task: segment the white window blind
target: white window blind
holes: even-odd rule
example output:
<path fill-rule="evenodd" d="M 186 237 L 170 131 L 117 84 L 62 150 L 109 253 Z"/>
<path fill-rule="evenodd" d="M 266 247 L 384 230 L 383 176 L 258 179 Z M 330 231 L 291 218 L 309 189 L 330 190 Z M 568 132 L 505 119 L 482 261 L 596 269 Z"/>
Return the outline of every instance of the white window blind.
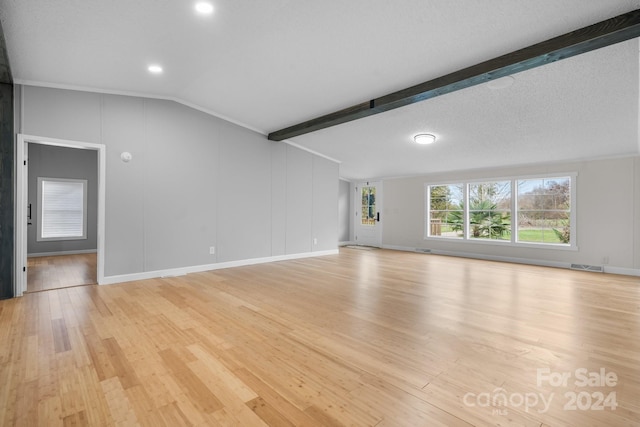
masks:
<path fill-rule="evenodd" d="M 47 178 L 38 177 L 39 205 L 38 240 L 61 240 L 82 239 L 86 238 L 86 180 L 79 180 Z"/>

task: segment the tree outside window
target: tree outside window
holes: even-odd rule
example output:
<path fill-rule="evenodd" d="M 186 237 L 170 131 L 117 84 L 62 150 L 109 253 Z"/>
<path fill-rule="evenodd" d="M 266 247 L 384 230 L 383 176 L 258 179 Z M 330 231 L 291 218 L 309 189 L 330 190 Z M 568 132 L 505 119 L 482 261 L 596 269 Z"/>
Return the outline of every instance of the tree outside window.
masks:
<path fill-rule="evenodd" d="M 464 228 L 460 228 L 459 225 L 463 216 L 463 202 L 464 188 L 463 184 L 452 184 L 448 185 L 431 186 L 429 195 L 430 215 L 430 219 L 427 228 L 430 236 L 443 236 L 455 238 L 462 238 L 464 234 Z"/>
<path fill-rule="evenodd" d="M 550 178 L 521 180 L 517 181 L 518 195 L 517 201 L 518 209 L 518 241 L 523 242 L 562 243 L 566 244 L 570 242 L 571 234 L 570 214 L 571 208 L 571 180 L 568 176 L 558 178 Z"/>

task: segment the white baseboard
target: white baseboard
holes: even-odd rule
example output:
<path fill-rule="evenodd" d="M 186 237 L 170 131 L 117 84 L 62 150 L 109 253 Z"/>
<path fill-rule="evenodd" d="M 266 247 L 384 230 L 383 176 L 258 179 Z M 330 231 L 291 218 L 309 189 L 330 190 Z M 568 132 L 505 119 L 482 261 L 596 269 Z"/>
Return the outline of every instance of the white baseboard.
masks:
<path fill-rule="evenodd" d="M 633 269 L 618 267 L 608 265 L 604 265 L 603 268 L 604 273 L 612 274 L 616 274 L 632 276 L 640 276 L 640 269 Z"/>
<path fill-rule="evenodd" d="M 71 255 L 82 254 L 97 253 L 97 249 L 90 249 L 86 250 L 64 251 L 51 252 L 35 253 L 31 253 L 27 254 L 27 258 L 38 257 L 54 256 L 65 255 Z"/>
<path fill-rule="evenodd" d="M 114 284 L 142 280 L 165 277 L 172 277 L 185 275 L 191 273 L 201 272 L 229 268 L 259 264 L 297 259 L 340 254 L 338 249 L 331 250 L 284 255 L 225 262 L 212 264 L 184 267 L 162 270 L 111 276 L 107 276 L 98 284 L 103 285 Z"/>
<path fill-rule="evenodd" d="M 477 253 L 446 251 L 431 249 L 429 253 L 436 255 L 441 255 L 458 257 L 492 261 L 504 262 L 549 267 L 570 269 L 572 263 L 568 262 L 563 262 L 534 259 L 511 257 L 489 255 Z M 606 265 L 603 268 L 604 273 L 636 276 L 640 276 L 640 269 L 634 269 L 618 267 Z M 423 253 L 415 248 L 409 247 L 389 245 L 383 245 L 384 249 L 403 251 L 418 253 Z"/>
<path fill-rule="evenodd" d="M 342 241 L 344 242 L 339 242 L 338 245 L 340 247 L 344 246 L 355 245 L 355 242 L 351 241 Z"/>
<path fill-rule="evenodd" d="M 407 247 L 403 246 L 391 245 L 384 245 L 383 243 L 382 248 L 384 249 L 395 250 L 399 251 L 412 252 L 417 252 L 416 249 L 416 248 Z"/>
<path fill-rule="evenodd" d="M 569 268 L 571 263 L 541 260 L 536 260 L 524 258 L 508 257 L 489 255 L 479 253 L 446 251 L 433 249 L 429 249 L 429 254 L 450 256 L 491 261 L 506 262 L 522 264 L 561 268 Z M 383 245 L 384 249 L 398 250 L 419 253 L 423 253 L 415 248 L 399 246 Z"/>

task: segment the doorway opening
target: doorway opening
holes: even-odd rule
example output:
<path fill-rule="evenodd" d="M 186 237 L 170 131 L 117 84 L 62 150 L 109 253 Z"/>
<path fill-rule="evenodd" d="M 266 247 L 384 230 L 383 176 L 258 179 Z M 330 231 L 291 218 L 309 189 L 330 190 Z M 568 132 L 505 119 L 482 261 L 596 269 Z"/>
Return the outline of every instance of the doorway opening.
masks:
<path fill-rule="evenodd" d="M 17 157 L 20 168 L 16 174 L 17 189 L 16 218 L 16 272 L 15 295 L 20 297 L 23 293 L 89 284 L 100 284 L 104 277 L 105 154 L 105 145 L 19 134 L 18 138 Z M 90 191 L 80 192 L 80 196 L 73 196 L 73 188 L 79 177 L 69 173 L 73 168 L 75 175 L 83 175 L 82 166 L 88 170 Z M 40 187 L 42 182 L 58 183 L 49 187 L 50 200 Z M 83 165 L 69 160 L 73 157 L 87 160 Z M 57 217 L 59 209 L 72 213 Z M 57 156 L 57 162 L 50 160 L 43 162 L 42 158 L 52 159 Z M 64 201 L 64 207 L 55 206 L 59 201 Z M 30 151 L 30 146 L 34 154 L 32 166 Z M 38 173 L 29 173 L 31 165 Z M 67 166 L 62 166 L 62 171 L 56 170 L 67 161 Z M 42 208 L 48 204 L 51 209 Z M 77 199 L 82 199 L 77 207 Z"/>

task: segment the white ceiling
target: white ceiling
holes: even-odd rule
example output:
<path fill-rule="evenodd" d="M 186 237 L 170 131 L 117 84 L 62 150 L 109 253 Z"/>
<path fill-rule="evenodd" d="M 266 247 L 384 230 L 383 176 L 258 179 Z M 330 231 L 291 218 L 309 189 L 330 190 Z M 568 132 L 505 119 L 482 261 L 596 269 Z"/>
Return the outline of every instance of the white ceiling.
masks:
<path fill-rule="evenodd" d="M 393 0 L 336 0 L 314 1 L 288 0 L 211 0 L 216 12 L 207 18 L 194 14 L 194 0 L 0 0 L 0 17 L 4 29 L 14 79 L 18 83 L 77 88 L 175 99 L 246 126 L 264 134 L 402 89 L 640 7 L 640 0 Z M 639 47 L 636 39 L 515 75 L 514 86 L 499 90 L 477 86 L 378 115 L 293 138 L 291 142 L 340 161 L 341 176 L 348 179 L 368 179 L 456 170 L 638 154 Z M 417 146 L 410 143 L 413 133 L 432 132 L 440 139 L 432 146 Z M 161 76 L 151 76 L 146 69 L 150 63 L 161 63 L 165 71 Z"/>

